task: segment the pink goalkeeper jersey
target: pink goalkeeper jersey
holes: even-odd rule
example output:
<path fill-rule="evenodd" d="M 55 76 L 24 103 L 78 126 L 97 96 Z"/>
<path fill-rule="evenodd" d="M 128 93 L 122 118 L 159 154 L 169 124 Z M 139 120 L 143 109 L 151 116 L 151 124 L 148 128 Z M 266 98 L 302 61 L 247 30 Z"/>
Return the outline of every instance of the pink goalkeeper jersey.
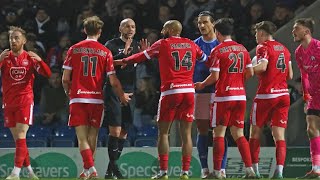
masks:
<path fill-rule="evenodd" d="M 316 99 L 314 98 L 320 98 L 320 41 L 316 39 L 312 39 L 309 45 L 306 49 L 301 46 L 301 45 L 296 49 L 295 53 L 297 64 L 301 72 L 302 83 L 304 95 L 305 100 L 309 100 L 309 93 L 314 100 Z M 320 102 L 320 99 L 315 100 L 319 102 Z"/>

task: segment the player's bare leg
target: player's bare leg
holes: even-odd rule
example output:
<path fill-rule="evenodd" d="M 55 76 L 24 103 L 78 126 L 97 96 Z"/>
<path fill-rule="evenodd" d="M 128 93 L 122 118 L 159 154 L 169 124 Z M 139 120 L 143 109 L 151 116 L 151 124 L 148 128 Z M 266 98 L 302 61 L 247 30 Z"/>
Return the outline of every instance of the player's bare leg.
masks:
<path fill-rule="evenodd" d="M 81 155 L 82 156 L 83 164 L 84 171 L 80 174 L 80 179 L 97 179 L 98 177 L 97 172 L 94 166 L 93 154 L 88 140 L 89 134 L 89 129 L 91 129 L 87 126 L 76 126 L 75 128 L 78 141 L 78 144 Z"/>
<path fill-rule="evenodd" d="M 30 164 L 30 160 L 28 155 L 28 151 L 26 141 L 26 135 L 29 128 L 29 125 L 25 124 L 17 123 L 15 127 L 10 128 L 10 130 L 16 143 L 15 163 L 14 169 L 13 169 L 11 174 L 5 179 L 8 180 L 15 180 L 20 179 L 19 177 L 22 166 L 25 164 L 29 172 L 29 175 L 31 179 L 37 180 L 38 178 L 34 173 Z"/>
<path fill-rule="evenodd" d="M 250 149 L 249 144 L 245 137 L 244 136 L 243 132 L 243 128 L 239 128 L 235 126 L 231 126 L 230 130 L 233 138 L 237 144 L 241 156 L 246 168 L 245 169 L 246 175 L 243 177 L 246 179 L 251 179 L 256 177 L 252 167 L 252 162 L 250 153 Z"/>
<path fill-rule="evenodd" d="M 251 156 L 253 169 L 256 175 L 256 178 L 261 178 L 259 171 L 259 167 L 258 165 L 259 161 L 260 145 L 261 129 L 260 127 L 255 125 L 251 125 L 250 130 L 250 136 L 249 143 Z"/>
<path fill-rule="evenodd" d="M 156 175 L 151 178 L 154 179 L 168 179 L 167 171 L 168 169 L 169 150 L 169 132 L 172 122 L 168 121 L 163 121 L 159 120 L 158 123 L 158 128 L 159 132 L 158 137 L 158 146 L 157 144 L 158 151 L 158 155 L 160 168 L 160 172 Z"/>
<path fill-rule="evenodd" d="M 300 179 L 319 179 L 320 177 L 320 130 L 320 117 L 315 115 L 307 115 L 306 119 L 307 121 L 307 132 L 309 137 L 310 143 L 310 152 L 312 164 L 312 170 L 309 172 L 304 176 L 299 178 Z"/>
<path fill-rule="evenodd" d="M 276 146 L 276 168 L 274 173 L 272 179 L 282 179 L 283 177 L 283 169 L 285 161 L 286 155 L 286 151 L 285 132 L 285 128 L 281 127 L 273 126 L 272 129 L 272 133 Z"/>
<path fill-rule="evenodd" d="M 96 150 L 97 146 L 97 143 L 99 128 L 96 128 L 91 126 L 89 127 L 88 128 L 88 142 L 94 158 Z"/>
<path fill-rule="evenodd" d="M 190 168 L 190 164 L 192 155 L 192 138 L 191 136 L 192 122 L 188 122 L 183 120 L 180 120 L 180 133 L 182 144 L 182 169 L 180 177 L 180 179 L 189 179 L 189 175 L 188 173 Z"/>

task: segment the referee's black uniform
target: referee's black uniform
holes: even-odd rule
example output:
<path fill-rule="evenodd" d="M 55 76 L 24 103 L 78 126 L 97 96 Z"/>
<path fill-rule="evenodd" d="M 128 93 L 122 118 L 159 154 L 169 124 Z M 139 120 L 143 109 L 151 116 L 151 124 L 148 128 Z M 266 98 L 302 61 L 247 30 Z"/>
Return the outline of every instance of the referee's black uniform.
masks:
<path fill-rule="evenodd" d="M 130 125 L 132 124 L 133 120 L 134 101 L 129 102 L 128 106 L 122 106 L 118 98 L 114 92 L 110 84 L 108 78 L 104 88 L 105 96 L 105 103 L 106 109 L 105 113 L 106 123 L 107 126 L 121 126 L 121 128 L 127 131 Z M 136 71 L 134 65 L 128 65 L 123 69 L 119 66 L 115 67 L 116 74 L 122 85 L 124 92 L 129 93 L 133 93 L 135 89 Z M 105 45 L 112 53 L 114 60 L 121 59 L 127 57 L 131 55 L 139 52 L 138 45 L 137 41 L 133 40 L 130 47 L 128 51 L 131 52 L 126 55 L 123 52 L 126 43 L 119 38 L 114 38 L 114 39 L 107 41 Z"/>

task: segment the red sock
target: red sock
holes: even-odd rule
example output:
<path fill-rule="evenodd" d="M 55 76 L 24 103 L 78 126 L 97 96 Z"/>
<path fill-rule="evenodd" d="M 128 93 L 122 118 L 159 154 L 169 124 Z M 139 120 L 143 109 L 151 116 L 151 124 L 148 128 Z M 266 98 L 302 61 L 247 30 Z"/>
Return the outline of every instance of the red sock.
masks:
<path fill-rule="evenodd" d="M 214 147 L 213 151 L 214 163 L 214 170 L 221 170 L 221 165 L 224 154 L 225 148 L 224 141 L 224 137 L 215 137 L 214 140 Z"/>
<path fill-rule="evenodd" d="M 239 138 L 236 141 L 237 145 L 241 155 L 243 162 L 244 160 L 245 167 L 252 167 L 252 162 L 250 152 L 249 144 L 245 137 L 243 136 Z"/>
<path fill-rule="evenodd" d="M 169 157 L 168 154 L 159 154 L 158 157 L 160 168 L 160 170 L 168 170 L 168 161 Z"/>
<path fill-rule="evenodd" d="M 29 152 L 27 148 L 27 153 L 25 158 L 24 161 L 23 165 L 24 167 L 28 167 L 31 163 L 30 162 Z"/>
<path fill-rule="evenodd" d="M 185 171 L 189 171 L 190 167 L 191 157 L 190 155 L 183 155 L 182 158 L 182 170 Z"/>
<path fill-rule="evenodd" d="M 93 156 L 92 153 L 91 149 L 87 149 L 83 150 L 80 152 L 83 160 L 84 166 L 83 165 L 84 169 L 88 169 L 93 166 L 94 166 Z"/>
<path fill-rule="evenodd" d="M 14 158 L 15 164 L 15 166 L 21 168 L 22 168 L 26 155 L 28 150 L 27 149 L 26 139 L 17 139 L 15 143 L 16 143 L 15 160 Z"/>
<path fill-rule="evenodd" d="M 276 164 L 279 165 L 284 165 L 286 157 L 286 142 L 283 140 L 278 140 L 280 141 L 276 141 Z"/>
<path fill-rule="evenodd" d="M 249 139 L 250 151 L 252 160 L 252 164 L 253 163 L 255 164 L 259 162 L 260 145 L 260 140 L 258 139 L 251 138 Z"/>

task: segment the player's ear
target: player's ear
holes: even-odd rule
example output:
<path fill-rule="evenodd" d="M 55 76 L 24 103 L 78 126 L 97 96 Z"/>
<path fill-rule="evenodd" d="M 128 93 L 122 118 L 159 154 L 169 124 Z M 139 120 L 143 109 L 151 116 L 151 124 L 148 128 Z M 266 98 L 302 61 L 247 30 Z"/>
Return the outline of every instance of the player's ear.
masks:
<path fill-rule="evenodd" d="M 84 33 L 87 34 L 86 30 L 87 29 L 83 28 Z"/>

